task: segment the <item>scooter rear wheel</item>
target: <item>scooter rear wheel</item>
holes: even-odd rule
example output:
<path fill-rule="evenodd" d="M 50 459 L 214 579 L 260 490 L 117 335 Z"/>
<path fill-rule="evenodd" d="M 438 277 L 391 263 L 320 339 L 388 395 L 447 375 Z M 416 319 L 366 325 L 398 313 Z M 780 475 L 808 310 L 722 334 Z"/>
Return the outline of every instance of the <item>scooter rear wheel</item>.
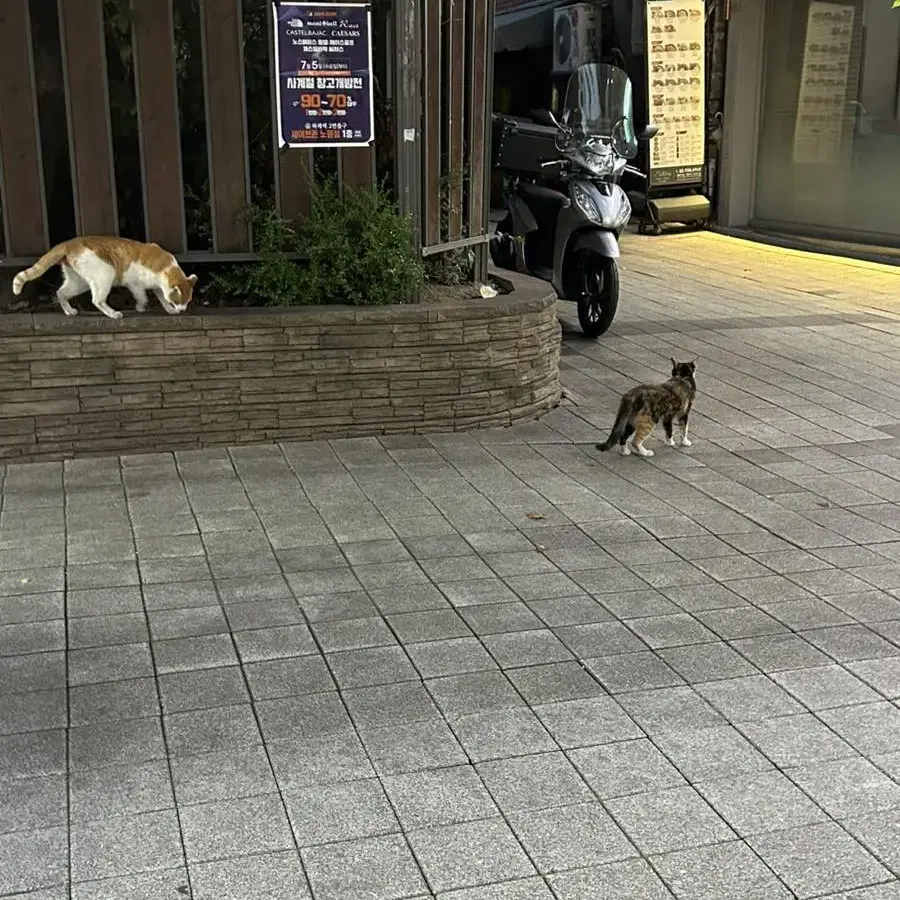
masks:
<path fill-rule="evenodd" d="M 579 322 L 583 332 L 588 338 L 596 338 L 605 333 L 612 324 L 617 310 L 619 291 L 619 274 L 616 260 L 601 255 L 591 250 L 584 250 L 580 255 L 578 261 L 581 293 L 577 300 Z"/>

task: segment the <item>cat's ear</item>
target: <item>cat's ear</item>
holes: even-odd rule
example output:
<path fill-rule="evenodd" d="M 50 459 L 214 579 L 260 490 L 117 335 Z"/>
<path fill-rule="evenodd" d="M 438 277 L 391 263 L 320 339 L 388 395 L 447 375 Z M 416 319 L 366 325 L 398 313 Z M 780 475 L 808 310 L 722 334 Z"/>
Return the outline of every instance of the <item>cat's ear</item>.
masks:
<path fill-rule="evenodd" d="M 192 274 L 187 278 L 188 282 L 192 285 L 196 285 L 196 284 L 198 280 L 198 276 L 196 274 Z"/>

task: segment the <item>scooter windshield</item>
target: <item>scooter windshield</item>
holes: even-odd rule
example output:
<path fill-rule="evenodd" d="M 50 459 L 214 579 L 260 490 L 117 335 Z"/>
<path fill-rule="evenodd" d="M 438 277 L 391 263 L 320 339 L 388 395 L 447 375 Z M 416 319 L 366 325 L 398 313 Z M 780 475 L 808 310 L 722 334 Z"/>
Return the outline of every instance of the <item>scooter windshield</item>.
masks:
<path fill-rule="evenodd" d="M 586 151 L 599 157 L 609 153 L 610 148 L 618 157 L 633 159 L 637 154 L 638 146 L 633 123 L 632 84 L 623 69 L 603 64 L 591 63 L 580 66 L 570 75 L 562 110 L 562 139 L 568 152 L 582 153 Z"/>

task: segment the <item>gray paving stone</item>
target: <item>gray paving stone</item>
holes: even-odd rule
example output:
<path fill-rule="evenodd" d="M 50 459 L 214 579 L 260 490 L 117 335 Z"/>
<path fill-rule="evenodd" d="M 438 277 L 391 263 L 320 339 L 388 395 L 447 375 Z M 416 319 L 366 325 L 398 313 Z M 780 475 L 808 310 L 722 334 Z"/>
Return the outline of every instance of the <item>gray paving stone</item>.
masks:
<path fill-rule="evenodd" d="M 465 607 L 458 611 L 474 634 L 481 636 L 531 630 L 541 627 L 541 620 L 522 602 L 507 603 Z"/>
<path fill-rule="evenodd" d="M 762 611 L 747 607 L 738 607 L 729 609 L 706 611 L 697 614 L 697 618 L 724 640 L 733 640 L 757 637 L 770 634 L 785 633 L 786 627 Z"/>
<path fill-rule="evenodd" d="M 294 850 L 199 864 L 191 866 L 191 882 L 194 900 L 307 900 L 311 896 L 299 857 Z"/>
<path fill-rule="evenodd" d="M 66 734 L 63 729 L 47 731 L 22 733 L 4 736 L 0 736 L 0 779 L 8 779 L 60 774 L 66 773 Z"/>
<path fill-rule="evenodd" d="M 581 868 L 629 858 L 637 855 L 633 846 L 598 802 L 587 803 L 519 813 L 510 817 L 510 824 L 539 872 L 545 874 Z"/>
<path fill-rule="evenodd" d="M 398 646 L 392 646 L 346 651 L 327 655 L 327 662 L 340 688 L 345 689 L 394 683 L 406 681 L 417 681 L 419 676 L 403 649 Z"/>
<path fill-rule="evenodd" d="M 682 684 L 684 680 L 654 652 L 642 652 L 621 654 L 585 660 L 586 667 L 612 695 L 632 691 L 650 690 L 654 688 L 670 687 Z"/>
<path fill-rule="evenodd" d="M 732 839 L 734 834 L 724 821 L 714 812 L 693 788 L 682 787 L 606 800 L 606 806 L 620 826 L 643 854 L 654 854 L 718 843 Z"/>
<path fill-rule="evenodd" d="M 861 625 L 846 625 L 837 627 L 805 631 L 802 636 L 838 662 L 847 662 L 898 656 L 898 648 L 865 626 Z"/>
<path fill-rule="evenodd" d="M 216 605 L 205 607 L 194 607 L 179 609 L 152 611 L 148 615 L 153 640 L 190 637 L 228 632 L 229 628 L 222 608 Z M 134 640 L 147 639 L 145 635 Z"/>
<path fill-rule="evenodd" d="M 383 784 L 402 826 L 406 830 L 452 824 L 499 816 L 498 809 L 472 766 L 459 766 L 426 770 L 383 778 Z"/>
<path fill-rule="evenodd" d="M 170 762 L 176 797 L 180 805 L 204 803 L 274 793 L 276 785 L 266 752 L 262 746 L 247 746 L 196 755 L 171 757 Z"/>
<path fill-rule="evenodd" d="M 857 752 L 828 727 L 812 715 L 802 714 L 754 722 L 742 723 L 740 728 L 750 741 L 778 767 L 787 768 L 830 761 L 855 756 Z"/>
<path fill-rule="evenodd" d="M 53 620 L 9 625 L 0 625 L 0 657 L 61 650 L 66 647 L 65 626 L 63 620 Z"/>
<path fill-rule="evenodd" d="M 520 811 L 542 809 L 566 803 L 572 804 L 591 800 L 593 796 L 578 772 L 561 752 L 553 752 L 536 755 L 483 762 L 477 765 L 478 771 L 501 810 L 507 815 Z"/>
<path fill-rule="evenodd" d="M 407 644 L 418 642 L 443 640 L 470 636 L 471 632 L 469 627 L 457 611 L 450 609 L 436 609 L 419 612 L 401 613 L 387 616 L 387 621 L 402 643 Z M 489 609 L 504 609 L 512 604 L 499 606 L 490 605 Z"/>
<path fill-rule="evenodd" d="M 68 872 L 68 860 L 69 852 L 66 827 L 58 827 L 34 830 L 26 830 L 0 835 L 0 895 L 19 894 L 66 883 Z"/>
<path fill-rule="evenodd" d="M 770 616 L 788 628 L 800 631 L 849 624 L 853 621 L 851 617 L 836 606 L 823 600 L 815 598 L 810 598 L 764 605 L 764 609 Z"/>
<path fill-rule="evenodd" d="M 278 795 L 261 796 L 221 801 L 198 805 L 180 806 L 180 818 L 186 856 L 189 864 L 206 861 L 290 849 L 294 844 L 285 810 Z"/>
<path fill-rule="evenodd" d="M 645 860 L 628 860 L 551 876 L 549 880 L 559 900 L 672 900 L 673 896 L 664 885 Z"/>
<path fill-rule="evenodd" d="M 422 678 L 429 678 L 462 674 L 497 669 L 497 664 L 477 638 L 471 636 L 451 639 L 412 644 L 405 647 Z"/>
<path fill-rule="evenodd" d="M 238 659 L 230 634 L 215 634 L 175 639 L 155 642 L 153 646 L 153 655 L 157 673 L 161 676 L 170 673 L 223 667 L 237 665 Z"/>
<path fill-rule="evenodd" d="M 648 589 L 640 591 L 627 591 L 616 594 L 602 594 L 602 606 L 617 618 L 630 620 L 636 618 L 666 616 L 681 613 L 681 608 L 658 591 Z M 577 622 L 560 622 L 559 625 L 572 624 L 582 624 Z"/>
<path fill-rule="evenodd" d="M 151 760 L 165 758 L 166 750 L 160 720 L 156 718 L 145 718 L 121 722 L 105 722 L 71 728 L 69 732 L 69 766 L 72 771 L 110 765 L 135 764 Z"/>
<path fill-rule="evenodd" d="M 895 810 L 892 809 L 863 816 L 844 820 L 842 824 L 847 831 L 889 868 L 895 872 L 900 865 L 900 819 Z"/>
<path fill-rule="evenodd" d="M 769 674 L 780 671 L 826 665 L 833 661 L 828 656 L 798 635 L 784 634 L 737 640 L 732 642 L 732 646 L 755 666 Z"/>
<path fill-rule="evenodd" d="M 352 717 L 358 727 L 376 727 L 405 724 L 437 718 L 439 714 L 430 696 L 421 683 L 407 682 L 361 688 L 346 691 L 343 696 Z"/>
<path fill-rule="evenodd" d="M 772 674 L 772 679 L 791 694 L 805 706 L 813 711 L 855 704 L 876 702 L 880 699 L 879 695 L 858 678 L 841 666 L 833 665 Z"/>
<path fill-rule="evenodd" d="M 718 813 L 741 837 L 818 823 L 827 820 L 825 813 L 782 774 L 776 770 L 698 783 L 697 790 Z"/>
<path fill-rule="evenodd" d="M 78 590 L 124 586 L 131 586 L 139 584 L 138 568 L 132 560 L 122 562 L 101 562 L 77 565 L 69 565 L 66 569 L 66 585 L 68 589 Z M 143 580 L 150 584 L 154 579 L 150 578 Z M 162 579 L 165 581 L 174 579 Z"/>
<path fill-rule="evenodd" d="M 635 692 L 619 695 L 618 700 L 625 710 L 641 728 L 651 734 L 679 729 L 708 727 L 723 724 L 724 720 L 693 688 L 683 686 Z"/>
<path fill-rule="evenodd" d="M 485 554 L 483 560 L 501 578 L 532 575 L 556 572 L 557 566 L 552 558 L 553 552 L 536 552 L 532 550 Z M 572 549 L 576 552 L 586 553 L 592 557 L 599 556 L 602 552 L 595 545 L 593 551 Z M 543 529 L 540 539 L 542 547 L 548 548 L 548 540 L 547 529 Z M 591 563 L 584 568 L 593 568 L 595 563 Z"/>
<path fill-rule="evenodd" d="M 648 739 L 637 739 L 574 750 L 568 753 L 569 758 L 592 789 L 601 800 L 685 785 L 685 780 L 681 774 Z"/>
<path fill-rule="evenodd" d="M 145 642 L 87 649 L 71 650 L 68 655 L 69 664 L 68 669 L 70 686 L 123 679 L 131 679 L 153 675 L 153 665 L 148 645 Z"/>
<path fill-rule="evenodd" d="M 61 651 L 0 658 L 0 694 L 5 695 L 41 690 L 50 690 L 66 686 L 66 673 L 65 654 Z"/>
<path fill-rule="evenodd" d="M 674 615 L 642 618 L 631 620 L 628 626 L 652 649 L 657 650 L 670 647 L 698 644 L 715 640 L 717 636 L 687 612 Z"/>
<path fill-rule="evenodd" d="M 498 578 L 485 578 L 473 580 L 449 582 L 440 585 L 440 589 L 452 606 L 458 609 L 470 606 L 477 606 L 486 604 L 516 602 L 520 598 Z"/>
<path fill-rule="evenodd" d="M 308 628 L 303 624 L 236 632 L 233 636 L 242 663 L 247 663 L 306 655 L 317 653 L 317 649 Z"/>
<path fill-rule="evenodd" d="M 218 605 L 219 599 L 215 584 L 208 579 L 193 581 L 168 582 L 156 584 L 144 584 L 142 590 L 147 612 L 175 609 L 192 608 L 201 608 Z M 131 601 L 131 595 L 123 592 L 115 597 L 116 611 L 125 598 Z M 112 599 L 106 601 L 105 606 L 112 606 Z M 86 597 L 85 606 L 90 602 Z"/>
<path fill-rule="evenodd" d="M 255 745 L 261 742 L 261 736 L 251 704 L 232 705 L 168 714 L 164 721 L 168 752 L 172 755 L 204 753 Z"/>
<path fill-rule="evenodd" d="M 750 839 L 749 844 L 763 860 L 801 900 L 829 892 L 848 890 L 888 880 L 891 874 L 873 857 L 836 823 L 826 823 L 762 835 Z"/>
<path fill-rule="evenodd" d="M 532 710 L 522 707 L 513 709 L 495 711 L 465 716 L 453 721 L 452 726 L 456 737 L 470 759 L 475 762 L 541 753 L 556 750 L 558 746 Z"/>
<path fill-rule="evenodd" d="M 708 585 L 685 585 L 666 588 L 662 593 L 670 600 L 686 612 L 693 613 L 709 610 L 748 606 L 748 601 L 724 585 L 715 583 Z"/>
<path fill-rule="evenodd" d="M 497 572 L 477 555 L 437 558 L 422 560 L 421 566 L 425 573 L 436 583 L 440 584 L 458 581 L 465 581 L 490 578 L 497 574 L 502 575 L 502 572 Z"/>
<path fill-rule="evenodd" d="M 604 689 L 578 662 L 561 662 L 551 664 L 509 669 L 505 673 L 517 690 L 529 704 L 536 704 L 606 695 Z"/>
<path fill-rule="evenodd" d="M 483 672 L 431 679 L 427 683 L 428 690 L 443 715 L 450 720 L 477 713 L 510 708 L 525 705 L 523 700 L 502 672 Z"/>
<path fill-rule="evenodd" d="M 849 758 L 787 770 L 787 774 L 797 784 L 827 812 L 836 819 L 859 816 L 890 809 L 900 809 L 900 785 L 893 781 L 866 759 L 859 758 Z"/>
<path fill-rule="evenodd" d="M 74 881 L 84 881 L 174 868 L 183 863 L 183 853 L 178 821 L 174 809 L 169 809 L 84 823 L 74 823 L 71 830 L 71 872 Z"/>
<path fill-rule="evenodd" d="M 137 764 L 89 769 L 73 772 L 70 778 L 69 789 L 70 814 L 72 822 L 84 822 L 173 808 L 175 804 L 168 763 L 163 759 Z"/>
<path fill-rule="evenodd" d="M 786 692 L 767 677 L 760 675 L 715 682 L 709 682 L 697 685 L 696 689 L 721 713 L 731 722 L 744 722 L 800 713 L 804 710 Z"/>
<path fill-rule="evenodd" d="M 692 684 L 705 681 L 740 677 L 757 673 L 757 669 L 736 651 L 723 642 L 716 641 L 687 647 L 675 647 L 660 651 L 659 656 L 661 660 L 683 679 Z M 647 684 L 645 688 L 672 686 L 665 684 Z"/>
<path fill-rule="evenodd" d="M 127 897 L 131 900 L 157 900 L 161 897 L 186 896 L 190 889 L 186 869 L 176 868 L 170 870 L 137 874 L 93 881 L 81 882 L 72 885 L 72 900 L 118 900 L 122 897 Z M 40 896 L 33 900 L 44 900 Z"/>
<path fill-rule="evenodd" d="M 785 887 L 746 845 L 740 842 L 731 842 L 709 847 L 699 847 L 667 854 L 653 858 L 654 867 L 673 889 L 676 897 L 700 900 L 729 900 L 738 896 L 744 900 L 789 900 L 793 896 Z"/>
<path fill-rule="evenodd" d="M 345 731 L 351 729 L 351 722 L 343 703 L 336 692 L 324 693 L 289 697 L 258 702 L 255 706 L 264 741 L 281 741 Z"/>
<path fill-rule="evenodd" d="M 230 628 L 234 631 L 269 628 L 302 624 L 303 619 L 302 612 L 294 599 L 274 599 L 228 604 L 225 609 Z"/>
<path fill-rule="evenodd" d="M 885 659 L 864 661 L 847 664 L 847 668 L 885 697 L 892 700 L 900 699 L 900 657 L 894 657 Z"/>
<path fill-rule="evenodd" d="M 388 835 L 374 838 L 306 848 L 301 853 L 313 893 L 317 900 L 368 900 L 373 896 L 387 900 L 411 897 L 426 889 L 425 883 L 406 842 L 401 835 Z"/>
<path fill-rule="evenodd" d="M 438 717 L 422 721 L 383 727 L 362 727 L 359 733 L 378 774 L 385 775 L 408 773 L 463 764 L 468 761 L 456 738 L 446 723 Z"/>
<path fill-rule="evenodd" d="M 215 587 L 223 604 L 230 605 L 252 602 L 256 603 L 269 602 L 279 600 L 291 600 L 295 602 L 289 587 L 283 575 L 279 574 L 258 574 L 250 577 L 221 578 L 217 579 Z M 145 586 L 145 596 L 148 591 Z"/>
<path fill-rule="evenodd" d="M 61 689 L 46 691 L 14 694 L 3 698 L 0 708 L 0 735 L 32 731 L 39 731 L 65 727 L 67 723 L 67 699 L 65 690 Z"/>
<path fill-rule="evenodd" d="M 534 711 L 563 750 L 602 744 L 642 737 L 643 732 L 612 697 L 596 697 L 585 699 L 565 701 L 535 706 Z"/>
<path fill-rule="evenodd" d="M 868 755 L 891 752 L 900 747 L 900 708 L 885 702 L 881 702 L 824 711 L 819 714 L 820 718 L 839 735 L 861 753 Z"/>
<path fill-rule="evenodd" d="M 646 650 L 647 646 L 623 624 L 618 622 L 603 623 L 571 626 L 556 629 L 556 634 L 565 645 L 580 659 L 619 654 Z"/>
<path fill-rule="evenodd" d="M 482 638 L 484 644 L 502 668 L 506 668 L 569 661 L 573 656 L 560 640 L 548 629 L 529 630 L 510 633 L 489 635 Z"/>
<path fill-rule="evenodd" d="M 267 742 L 266 747 L 280 790 L 287 795 L 310 785 L 336 783 L 357 779 L 372 777 L 375 773 L 363 747 L 355 733 L 349 730 L 311 737 L 297 737 L 291 740 Z"/>
<path fill-rule="evenodd" d="M 2 787 L 4 799 L 0 807 L 0 835 L 15 831 L 23 831 L 67 825 L 68 819 L 67 790 L 66 780 L 62 775 L 25 778 L 18 778 L 4 782 Z"/>
<path fill-rule="evenodd" d="M 325 653 L 330 653 L 339 651 L 391 645 L 397 642 L 384 620 L 381 616 L 356 619 L 346 619 L 313 623 L 312 628 L 316 639 Z"/>
<path fill-rule="evenodd" d="M 439 900 L 554 900 L 553 896 L 543 879 L 537 876 L 529 878 L 519 879 L 481 887 L 462 889 L 443 893 L 439 895 Z"/>
<path fill-rule="evenodd" d="M 667 731 L 654 736 L 654 743 L 691 783 L 732 777 L 769 770 L 772 764 L 729 724 L 712 727 Z"/>
<path fill-rule="evenodd" d="M 159 691 L 164 712 L 170 714 L 191 710 L 244 704 L 249 702 L 249 696 L 239 666 L 229 666 L 219 668 L 201 669 L 160 675 L 158 679 Z"/>
<path fill-rule="evenodd" d="M 430 885 L 438 892 L 524 877 L 534 874 L 534 868 L 505 822 L 499 818 L 417 830 L 408 836 L 414 853 Z"/>
<path fill-rule="evenodd" d="M 298 846 L 302 848 L 321 844 L 353 840 L 399 832 L 400 826 L 378 779 L 373 778 L 341 784 L 317 785 L 299 790 L 286 798 L 287 810 Z"/>
<path fill-rule="evenodd" d="M 65 617 L 64 592 L 51 592 L 42 594 L 27 594 L 0 598 L 0 625 L 6 625 L 55 620 L 60 620 Z"/>

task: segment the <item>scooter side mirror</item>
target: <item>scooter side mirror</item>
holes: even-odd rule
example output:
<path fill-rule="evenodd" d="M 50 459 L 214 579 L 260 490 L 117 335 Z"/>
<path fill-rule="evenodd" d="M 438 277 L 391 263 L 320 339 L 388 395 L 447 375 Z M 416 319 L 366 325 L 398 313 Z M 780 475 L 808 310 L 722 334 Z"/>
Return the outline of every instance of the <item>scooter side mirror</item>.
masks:
<path fill-rule="evenodd" d="M 649 141 L 657 135 L 660 127 L 652 123 L 648 123 L 638 137 L 638 141 Z"/>
<path fill-rule="evenodd" d="M 544 109 L 537 109 L 530 112 L 531 117 L 536 123 L 541 125 L 559 128 L 559 124 L 556 118 L 551 111 Z"/>

